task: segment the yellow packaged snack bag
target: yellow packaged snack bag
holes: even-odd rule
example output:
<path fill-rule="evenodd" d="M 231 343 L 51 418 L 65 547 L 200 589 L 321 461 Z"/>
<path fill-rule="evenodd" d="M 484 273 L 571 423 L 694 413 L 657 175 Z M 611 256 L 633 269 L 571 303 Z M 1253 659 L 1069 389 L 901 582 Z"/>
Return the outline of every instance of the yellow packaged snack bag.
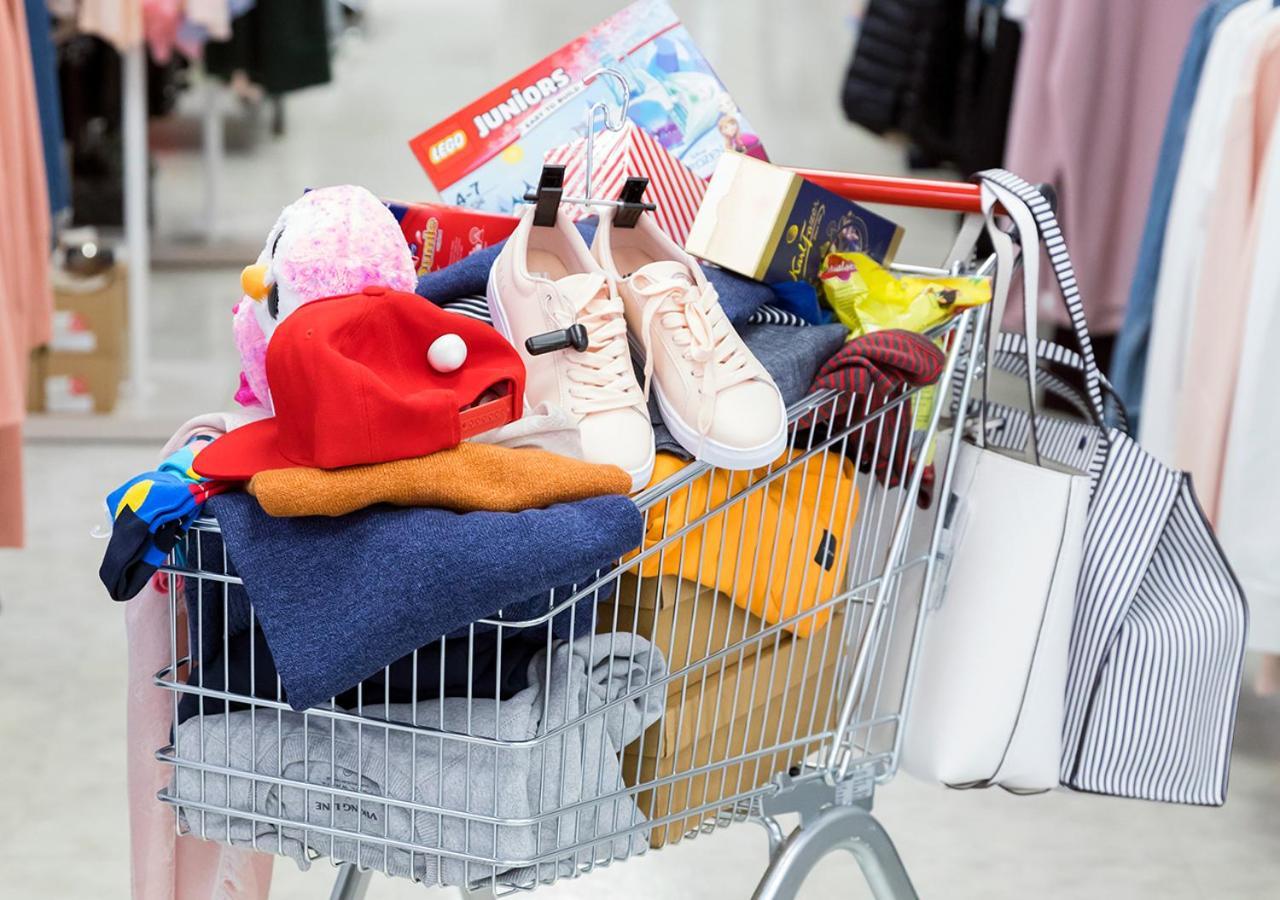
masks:
<path fill-rule="evenodd" d="M 988 302 L 991 298 L 990 279 L 983 277 L 948 277 L 896 276 L 864 253 L 828 253 L 819 276 L 826 301 L 854 337 L 875 331 L 896 328 L 921 333 L 942 322 L 959 310 Z"/>
<path fill-rule="evenodd" d="M 826 301 L 854 338 L 876 331 L 895 328 L 921 333 L 941 323 L 960 310 L 988 302 L 991 298 L 991 279 L 983 277 L 951 277 L 897 276 L 864 253 L 838 252 L 826 256 L 819 276 Z M 935 399 L 935 387 L 922 389 L 916 405 L 915 429 L 924 429 L 931 418 Z M 931 444 L 924 456 L 931 463 L 935 445 Z"/>

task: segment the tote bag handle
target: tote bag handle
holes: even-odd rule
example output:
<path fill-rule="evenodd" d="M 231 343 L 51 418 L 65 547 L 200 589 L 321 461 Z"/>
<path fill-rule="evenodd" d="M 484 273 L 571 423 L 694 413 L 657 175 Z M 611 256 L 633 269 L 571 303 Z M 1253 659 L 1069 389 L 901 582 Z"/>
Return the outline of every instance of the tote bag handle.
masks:
<path fill-rule="evenodd" d="M 1058 353 L 1045 355 L 1050 359 L 1080 368 L 1085 379 L 1085 400 L 1095 422 L 1104 427 L 1103 384 L 1114 397 L 1114 391 L 1098 369 L 1075 276 L 1061 231 L 1049 201 L 1037 188 L 1006 170 L 994 169 L 979 173 L 976 177 L 982 189 L 982 214 L 967 215 L 947 262 L 949 267 L 969 256 L 981 230 L 985 226 L 996 252 L 997 264 L 985 354 L 989 373 L 997 346 L 1004 352 L 1023 352 L 1027 362 L 1033 448 L 1039 462 L 1039 434 L 1035 396 L 1035 382 L 1041 349 L 1052 345 L 1035 339 L 1037 298 L 1039 285 L 1039 248 L 1043 244 L 1080 349 L 1079 355 L 1060 347 Z M 995 223 L 997 204 L 1005 212 L 1017 230 L 1023 274 L 1024 334 L 1007 333 L 998 337 L 1016 261 L 1012 251 L 1012 237 Z M 1119 405 L 1121 419 L 1127 426 L 1127 416 Z M 1103 427 L 1103 440 L 1107 441 L 1107 429 Z"/>
<path fill-rule="evenodd" d="M 997 260 L 992 280 L 992 299 L 983 346 L 985 372 L 989 373 L 995 370 L 996 339 L 1019 262 L 1012 236 L 997 225 L 994 213 L 996 195 L 983 183 L 981 187 L 982 213 L 967 216 L 947 261 L 947 268 L 952 267 L 970 255 L 980 233 L 985 229 L 991 242 Z M 1028 399 L 1031 412 L 1031 447 L 1035 464 L 1041 464 L 1036 395 L 1037 361 L 1033 350 L 1029 346 L 1026 350 Z M 1027 293 L 1026 286 L 1038 283 L 1038 255 L 1023 252 L 1021 257 L 1024 279 L 1024 320 L 1033 334 L 1036 315 L 1033 292 Z M 989 379 L 983 378 L 980 410 L 981 422 L 975 440 L 978 447 L 985 447 L 987 430 L 986 413 L 989 406 L 987 392 Z"/>

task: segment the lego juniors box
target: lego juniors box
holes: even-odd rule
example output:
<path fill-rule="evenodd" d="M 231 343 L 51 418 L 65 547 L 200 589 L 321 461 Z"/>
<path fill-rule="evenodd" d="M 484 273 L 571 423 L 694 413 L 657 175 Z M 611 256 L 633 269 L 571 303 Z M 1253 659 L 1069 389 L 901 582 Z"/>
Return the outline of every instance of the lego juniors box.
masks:
<path fill-rule="evenodd" d="M 629 119 L 655 136 L 667 150 L 700 177 L 709 177 L 722 153 L 729 149 L 766 159 L 760 140 L 671 8 L 662 0 L 639 0 L 409 142 L 412 150 L 446 203 L 504 213 L 512 212 L 522 196 L 536 185 L 546 151 L 584 136 L 586 109 L 599 100 L 619 109 L 623 98 L 614 78 L 598 78 L 584 87 L 582 78 L 604 65 L 620 70 L 630 86 Z"/>

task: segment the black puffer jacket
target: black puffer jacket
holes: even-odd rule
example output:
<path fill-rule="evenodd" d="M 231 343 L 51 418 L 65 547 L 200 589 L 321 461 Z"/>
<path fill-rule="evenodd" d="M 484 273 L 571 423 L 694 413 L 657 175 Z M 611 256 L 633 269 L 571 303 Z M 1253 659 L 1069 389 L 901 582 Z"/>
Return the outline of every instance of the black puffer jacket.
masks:
<path fill-rule="evenodd" d="M 844 110 L 849 119 L 877 133 L 901 129 L 912 104 L 911 93 L 917 87 L 921 70 L 925 68 L 934 50 L 934 35 L 951 7 L 963 8 L 966 0 L 870 0 L 865 12 L 857 45 L 846 76 L 842 99 Z"/>
<path fill-rule="evenodd" d="M 999 7 L 979 6 L 971 17 L 969 0 L 871 0 L 844 86 L 843 105 L 849 119 L 878 133 L 895 132 L 910 141 L 912 164 L 929 167 L 948 165 L 965 174 L 1001 164 L 1020 45 L 1021 26 L 1001 16 Z"/>

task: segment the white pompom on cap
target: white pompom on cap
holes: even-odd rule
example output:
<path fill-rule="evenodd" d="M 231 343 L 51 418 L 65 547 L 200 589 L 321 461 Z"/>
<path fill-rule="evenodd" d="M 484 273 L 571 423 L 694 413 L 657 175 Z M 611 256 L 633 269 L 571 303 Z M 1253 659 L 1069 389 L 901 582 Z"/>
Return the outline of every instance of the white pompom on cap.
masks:
<path fill-rule="evenodd" d="M 428 362 L 435 371 L 442 373 L 448 373 L 458 370 L 466 361 L 468 350 L 465 342 L 459 334 L 450 333 L 441 336 L 434 340 L 430 346 L 427 354 Z"/>

